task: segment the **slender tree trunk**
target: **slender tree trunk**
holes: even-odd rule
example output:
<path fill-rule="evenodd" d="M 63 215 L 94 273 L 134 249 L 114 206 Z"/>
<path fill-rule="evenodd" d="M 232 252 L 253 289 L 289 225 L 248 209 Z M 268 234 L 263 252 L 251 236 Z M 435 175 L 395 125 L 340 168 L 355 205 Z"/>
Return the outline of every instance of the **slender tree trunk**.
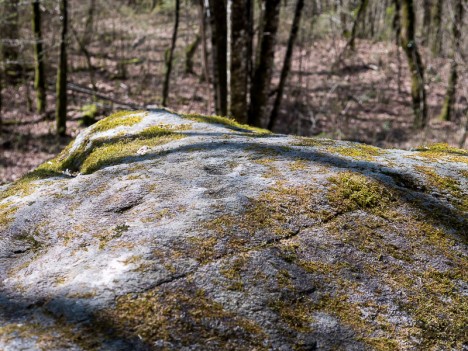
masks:
<path fill-rule="evenodd" d="M 34 46 L 35 68 L 35 73 L 34 86 L 36 94 L 36 104 L 37 112 L 40 114 L 44 113 L 46 109 L 46 95 L 45 84 L 44 61 L 44 55 L 42 42 L 41 19 L 40 0 L 33 0 L 32 6 L 33 8 L 33 19 L 32 24 L 35 42 Z"/>
<path fill-rule="evenodd" d="M 300 26 L 301 16 L 304 5 L 304 0 L 297 0 L 294 17 L 289 39 L 286 53 L 281 74 L 280 80 L 274 105 L 273 109 L 270 116 L 270 120 L 268 125 L 268 129 L 272 130 L 276 122 L 281 104 L 285 85 L 290 69 L 292 56 L 295 43 Z"/>
<path fill-rule="evenodd" d="M 401 17 L 400 19 L 401 12 L 400 14 L 401 10 L 400 0 L 393 0 L 393 2 L 395 6 L 395 11 L 392 25 L 395 32 L 395 42 L 397 50 L 397 79 L 398 93 L 401 93 L 401 61 L 400 48 L 401 26 Z"/>
<path fill-rule="evenodd" d="M 97 89 L 94 72 L 95 74 L 95 69 L 93 65 L 92 66 L 91 56 L 88 50 L 84 44 L 80 39 L 77 33 L 74 29 L 75 28 L 71 27 L 71 30 L 75 39 L 79 46 L 81 51 L 85 57 L 87 65 L 88 71 L 90 77 L 90 81 L 92 88 L 95 93 L 97 93 Z M 93 99 L 96 100 L 96 96 L 93 96 Z"/>
<path fill-rule="evenodd" d="M 58 135 L 63 136 L 66 134 L 67 97 L 67 53 L 66 48 L 67 44 L 68 18 L 67 0 L 60 0 L 60 16 L 62 25 L 61 34 L 60 50 L 59 63 L 57 75 L 56 92 L 57 97 L 56 108 L 56 126 Z"/>
<path fill-rule="evenodd" d="M 442 22 L 442 12 L 443 0 L 434 0 L 432 8 L 432 24 L 433 32 L 432 47 L 432 52 L 434 56 L 440 55 L 442 46 L 442 30 L 441 26 Z"/>
<path fill-rule="evenodd" d="M 257 40 L 256 38 L 257 43 L 256 47 L 253 70 L 257 67 L 260 61 L 261 55 L 261 48 L 262 50 L 261 44 L 263 36 L 264 30 L 263 25 L 264 27 L 264 21 L 261 19 L 264 17 L 266 0 L 257 0 L 258 6 L 258 15 L 259 21 L 257 29 Z M 251 77 L 253 80 L 253 76 L 254 72 L 252 72 Z"/>
<path fill-rule="evenodd" d="M 212 104 L 212 94 L 210 86 L 211 86 L 211 82 L 209 70 L 208 58 L 208 54 L 206 34 L 206 11 L 204 3 L 204 0 L 198 0 L 198 4 L 200 20 L 200 35 L 202 43 L 202 59 L 203 71 L 204 79 L 208 85 L 208 90 L 207 94 L 208 100 L 208 113 L 211 114 Z"/>
<path fill-rule="evenodd" d="M 262 20 L 263 22 L 263 33 L 261 43 L 261 52 L 258 64 L 256 66 L 253 80 L 251 88 L 251 102 L 249 112 L 249 123 L 255 126 L 260 126 L 266 114 L 268 99 L 270 92 L 270 86 L 272 73 L 274 64 L 274 60 L 276 41 L 276 36 L 278 29 L 280 6 L 280 0 L 266 0 L 265 9 Z"/>
<path fill-rule="evenodd" d="M 345 35 L 347 32 L 347 17 L 344 8 L 343 0 L 339 0 L 338 4 L 339 6 L 339 13 L 341 29 L 342 34 Z"/>
<path fill-rule="evenodd" d="M 198 0 L 198 4 L 200 21 L 200 35 L 202 43 L 202 61 L 204 78 L 207 83 L 210 83 L 210 79 L 208 59 L 208 52 L 206 36 L 206 11 L 204 3 L 204 0 Z"/>
<path fill-rule="evenodd" d="M 447 91 L 443 106 L 442 111 L 439 117 L 443 120 L 449 121 L 452 119 L 454 102 L 455 102 L 456 89 L 458 78 L 458 71 L 457 73 L 458 66 L 456 56 L 460 49 L 461 35 L 461 28 L 463 24 L 463 0 L 457 0 L 455 8 L 455 17 L 452 25 L 453 41 L 453 49 L 451 66 Z"/>
<path fill-rule="evenodd" d="M 88 9 L 87 14 L 83 36 L 81 40 L 81 44 L 85 47 L 86 47 L 90 44 L 94 31 L 94 19 L 96 4 L 96 0 L 90 0 Z"/>
<path fill-rule="evenodd" d="M 348 47 L 353 51 L 355 50 L 355 40 L 358 26 L 365 14 L 366 9 L 368 5 L 369 0 L 360 0 L 359 6 L 358 8 L 356 17 L 354 22 L 353 25 L 351 33 L 350 38 L 348 41 L 347 46 Z"/>
<path fill-rule="evenodd" d="M 188 74 L 193 74 L 195 73 L 193 67 L 193 59 L 199 45 L 200 45 L 201 39 L 200 35 L 197 34 L 195 40 L 186 48 L 185 53 L 185 73 Z"/>
<path fill-rule="evenodd" d="M 179 22 L 180 4 L 180 0 L 176 0 L 175 7 L 175 19 L 173 33 L 171 42 L 171 46 L 169 50 L 170 51 L 166 51 L 165 60 L 165 77 L 163 87 L 162 106 L 166 106 L 169 92 L 170 77 L 172 69 L 173 57 L 176 44 Z"/>
<path fill-rule="evenodd" d="M 401 0 L 401 15 L 400 15 L 402 27 L 401 28 L 401 45 L 407 56 L 411 77 L 411 90 L 413 110 L 415 115 L 414 127 L 420 129 L 425 127 L 427 123 L 427 114 L 426 95 L 424 85 L 424 71 L 421 58 L 417 46 L 415 39 L 415 17 L 413 4 L 413 0 Z"/>
<path fill-rule="evenodd" d="M 210 10 L 210 19 L 212 40 L 213 81 L 215 101 L 215 109 L 217 114 L 227 116 L 227 13 L 225 0 L 209 0 Z"/>
<path fill-rule="evenodd" d="M 423 40 L 422 44 L 426 46 L 428 44 L 429 40 L 431 21 L 431 0 L 423 0 L 423 33 L 422 38 L 423 36 Z"/>
<path fill-rule="evenodd" d="M 18 47 L 19 35 L 19 13 L 18 8 L 19 4 L 19 0 L 7 0 L 0 4 L 2 10 L 1 19 L 1 25 L 2 37 L 9 41 L 1 43 L 1 49 L 4 62 L 4 69 L 5 77 L 9 77 L 15 79 L 20 76 L 21 66 L 18 61 L 19 55 Z"/>
<path fill-rule="evenodd" d="M 247 124 L 248 104 L 249 62 L 249 58 L 251 42 L 250 31 L 248 25 L 250 21 L 251 11 L 252 5 L 250 0 L 228 0 L 228 42 L 228 68 L 228 104 L 229 108 L 228 115 L 234 118 L 239 122 Z"/>
<path fill-rule="evenodd" d="M 2 126 L 3 122 L 2 114 L 3 102 L 2 98 L 3 82 L 3 73 L 1 69 L 0 70 L 0 134 L 2 131 Z"/>

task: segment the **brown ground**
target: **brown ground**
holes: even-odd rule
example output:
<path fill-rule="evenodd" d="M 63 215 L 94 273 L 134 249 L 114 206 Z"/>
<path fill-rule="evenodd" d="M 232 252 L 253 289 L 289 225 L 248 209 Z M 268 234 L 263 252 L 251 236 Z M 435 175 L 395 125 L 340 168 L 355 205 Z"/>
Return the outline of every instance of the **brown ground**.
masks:
<path fill-rule="evenodd" d="M 443 122 L 436 120 L 443 101 L 450 61 L 442 58 L 433 59 L 423 47 L 423 56 L 426 67 L 428 100 L 431 123 L 427 131 L 417 133 L 411 130 L 412 119 L 407 72 L 404 54 L 400 52 L 402 64 L 401 92 L 398 91 L 398 66 L 397 51 L 393 43 L 359 40 L 357 44 L 358 51 L 335 70 L 331 68 L 345 43 L 338 38 L 300 40 L 296 50 L 280 121 L 275 132 L 311 135 L 358 141 L 384 147 L 410 148 L 418 145 L 435 142 L 446 142 L 454 146 L 460 146 L 468 108 L 467 96 L 468 77 L 466 66 L 462 64 L 457 107 L 457 116 L 454 122 Z M 101 93 L 123 101 L 145 106 L 158 103 L 162 89 L 163 56 L 170 39 L 171 29 L 170 18 L 162 16 L 135 15 L 121 17 L 118 22 L 120 30 L 107 45 L 108 49 L 102 49 L 96 44 L 91 47 L 96 74 L 97 87 Z M 26 172 L 58 153 L 81 129 L 78 124 L 82 106 L 92 101 L 90 96 L 70 91 L 68 138 L 57 138 L 53 135 L 54 123 L 28 110 L 27 97 L 29 89 L 30 100 L 34 102 L 32 82 L 7 87 L 3 91 L 3 130 L 0 134 L 0 184 L 17 179 Z M 195 58 L 195 75 L 183 73 L 184 48 L 195 39 L 197 18 L 183 11 L 176 61 L 171 83 L 169 105 L 171 109 L 182 112 L 214 113 L 208 98 L 211 88 L 202 79 L 199 52 Z M 70 54 L 71 73 L 68 81 L 88 87 L 90 80 L 83 57 L 75 47 Z M 111 28 L 115 27 L 115 17 L 99 21 L 94 42 L 103 43 L 108 39 Z M 139 62 L 126 65 L 126 78 L 118 77 L 117 61 L 123 59 L 140 58 Z M 285 36 L 281 36 L 273 87 L 277 82 L 285 46 Z M 100 101 L 100 117 L 125 107 Z M 53 116 L 53 82 L 49 82 L 49 113 Z M 48 80 L 53 80 L 55 72 L 51 70 Z"/>

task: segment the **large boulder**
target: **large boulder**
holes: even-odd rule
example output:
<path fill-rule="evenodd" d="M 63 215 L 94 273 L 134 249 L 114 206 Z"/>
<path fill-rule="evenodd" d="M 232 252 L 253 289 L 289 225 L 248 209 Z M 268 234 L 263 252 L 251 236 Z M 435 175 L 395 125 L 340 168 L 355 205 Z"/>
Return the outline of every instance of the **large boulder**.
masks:
<path fill-rule="evenodd" d="M 272 134 L 218 117 L 184 116 L 162 110 L 118 113 L 86 129 L 60 155 L 19 180 L 0 189 L 0 350 L 466 350 L 468 317 L 468 262 L 467 258 L 468 152 L 438 144 L 412 151 L 386 150 L 356 143 Z"/>

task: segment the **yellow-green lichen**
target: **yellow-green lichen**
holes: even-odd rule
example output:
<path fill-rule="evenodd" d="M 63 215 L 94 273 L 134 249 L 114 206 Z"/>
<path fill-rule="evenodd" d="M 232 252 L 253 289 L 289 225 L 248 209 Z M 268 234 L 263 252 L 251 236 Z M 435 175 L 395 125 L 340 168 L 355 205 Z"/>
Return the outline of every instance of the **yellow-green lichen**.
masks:
<path fill-rule="evenodd" d="M 250 131 L 254 133 L 253 136 L 262 136 L 267 134 L 271 134 L 271 132 L 267 130 L 260 128 L 238 123 L 233 119 L 228 118 L 219 116 L 209 116 L 197 114 L 187 114 L 182 117 L 199 122 L 214 124 L 219 124 L 234 130 L 239 131 Z"/>
<path fill-rule="evenodd" d="M 308 168 L 309 164 L 308 160 L 300 159 L 299 159 L 290 163 L 289 168 L 290 166 L 291 171 L 300 171 L 305 170 Z"/>
<path fill-rule="evenodd" d="M 95 235 L 99 242 L 99 249 L 104 249 L 110 241 L 120 238 L 124 233 L 128 231 L 129 227 L 128 225 L 124 224 L 120 224 L 111 229 L 107 229 Z"/>

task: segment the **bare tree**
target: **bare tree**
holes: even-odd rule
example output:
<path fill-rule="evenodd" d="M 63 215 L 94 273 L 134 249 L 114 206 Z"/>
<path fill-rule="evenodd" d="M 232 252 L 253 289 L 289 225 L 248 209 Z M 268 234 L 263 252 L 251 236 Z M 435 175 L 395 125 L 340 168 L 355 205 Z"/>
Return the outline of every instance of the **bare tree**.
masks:
<path fill-rule="evenodd" d="M 443 120 L 449 121 L 452 119 L 453 111 L 453 107 L 455 99 L 457 82 L 458 80 L 458 71 L 457 55 L 460 51 L 461 35 L 461 28 L 463 24 L 463 0 L 456 0 L 455 12 L 455 16 L 453 20 L 452 28 L 453 40 L 453 47 L 452 58 L 447 91 L 443 106 L 442 111 L 439 117 Z"/>
<path fill-rule="evenodd" d="M 34 86 L 36 94 L 36 104 L 37 112 L 40 114 L 44 113 L 46 109 L 46 95 L 45 84 L 44 61 L 44 54 L 42 42 L 41 17 L 40 0 L 33 0 L 32 4 L 33 16 L 32 24 L 35 42 L 34 45 L 35 69 L 35 73 Z"/>
<path fill-rule="evenodd" d="M 432 50 L 433 55 L 436 56 L 440 55 L 442 46 L 442 18 L 443 4 L 442 0 L 434 0 L 432 8 L 432 16 L 431 25 L 433 29 Z"/>
<path fill-rule="evenodd" d="M 94 26 L 94 21 L 96 5 L 96 0 L 89 0 L 89 5 L 87 11 L 87 15 L 86 19 L 85 26 L 82 38 L 80 41 L 83 46 L 86 47 L 90 44 L 94 31 L 93 32 Z"/>
<path fill-rule="evenodd" d="M 2 98 L 3 82 L 3 73 L 1 65 L 0 68 L 0 134 L 2 131 L 2 126 L 3 122 L 2 114 L 3 102 Z"/>
<path fill-rule="evenodd" d="M 395 11 L 393 19 L 392 26 L 395 32 L 395 42 L 397 49 L 397 79 L 398 93 L 401 93 L 401 74 L 402 68 L 400 51 L 401 27 L 401 20 L 400 16 L 401 8 L 400 0 L 393 0 L 395 7 Z"/>
<path fill-rule="evenodd" d="M 423 45 L 427 45 L 429 41 L 430 32 L 431 18 L 431 0 L 423 0 Z"/>
<path fill-rule="evenodd" d="M 7 40 L 4 40 L 1 47 L 4 63 L 4 71 L 6 77 L 17 78 L 22 70 L 18 62 L 19 54 L 18 46 L 19 40 L 19 13 L 18 8 L 19 4 L 19 0 L 10 0 L 6 1 L 3 1 L 3 4 L 0 3 L 2 10 L 1 20 L 2 28 L 0 28 L 2 35 Z"/>
<path fill-rule="evenodd" d="M 173 58 L 175 49 L 178 32 L 179 21 L 180 5 L 180 0 L 176 0 L 175 5 L 175 18 L 172 38 L 171 41 L 171 47 L 166 51 L 165 58 L 165 77 L 163 85 L 162 106 L 166 106 L 169 92 L 170 77 L 172 69 Z"/>
<path fill-rule="evenodd" d="M 420 54 L 419 53 L 415 39 L 415 17 L 413 0 L 401 0 L 401 13 L 400 17 L 401 21 L 401 45 L 406 54 L 410 70 L 411 80 L 411 92 L 413 109 L 415 117 L 414 123 L 414 127 L 419 129 L 425 127 L 427 123 L 427 113 L 426 94 L 424 84 L 424 71 Z"/>
<path fill-rule="evenodd" d="M 61 29 L 59 62 L 57 74 L 56 93 L 57 97 L 56 108 L 56 127 L 58 135 L 63 136 L 66 134 L 67 97 L 67 53 L 66 49 L 67 45 L 68 17 L 68 0 L 60 0 L 60 20 L 62 25 Z"/>
<path fill-rule="evenodd" d="M 355 49 L 355 40 L 359 23 L 361 22 L 364 17 L 368 4 L 369 0 L 360 0 L 359 6 L 357 10 L 356 18 L 355 18 L 351 32 L 350 37 L 346 46 L 350 48 L 353 52 Z"/>
<path fill-rule="evenodd" d="M 201 40 L 201 36 L 197 34 L 194 41 L 188 45 L 188 46 L 185 51 L 185 73 L 188 74 L 194 74 L 194 73 L 193 64 L 194 66 L 193 60 L 198 47 L 200 44 Z"/>
<path fill-rule="evenodd" d="M 272 112 L 271 113 L 269 122 L 268 129 L 272 130 L 276 122 L 281 104 L 283 96 L 284 89 L 287 78 L 289 74 L 294 46 L 297 36 L 299 30 L 302 11 L 304 4 L 304 0 L 297 0 L 294 17 L 288 42 L 287 50 L 285 56 L 279 84 Z"/>
<path fill-rule="evenodd" d="M 228 48 L 228 103 L 229 109 L 228 114 L 241 123 L 246 123 L 248 119 L 247 115 L 248 111 L 248 93 L 250 49 L 251 45 L 251 33 L 249 26 L 252 14 L 252 4 L 250 0 L 228 0 L 228 27 L 229 31 L 228 38 L 229 43 Z"/>
<path fill-rule="evenodd" d="M 217 114 L 223 115 L 227 115 L 227 17 L 226 4 L 224 0 L 209 0 L 210 20 L 212 43 L 212 55 L 213 77 L 213 84 L 215 100 L 215 109 Z"/>
<path fill-rule="evenodd" d="M 211 81 L 210 76 L 208 58 L 208 52 L 206 34 L 206 10 L 204 0 L 198 0 L 198 5 L 200 25 L 200 33 L 202 48 L 202 58 L 203 76 L 204 80 L 208 83 L 208 86 L 210 86 Z M 208 88 L 208 91 L 206 95 L 208 100 L 208 113 L 212 114 L 211 113 L 212 105 L 212 93 L 210 88 Z"/>
<path fill-rule="evenodd" d="M 268 99 L 270 92 L 270 86 L 274 60 L 276 41 L 276 36 L 278 28 L 280 8 L 281 0 L 266 0 L 265 6 L 265 10 L 262 17 L 262 25 L 263 31 L 261 43 L 260 56 L 254 71 L 254 75 L 251 87 L 251 102 L 249 110 L 249 123 L 255 126 L 260 126 L 266 114 Z"/>

